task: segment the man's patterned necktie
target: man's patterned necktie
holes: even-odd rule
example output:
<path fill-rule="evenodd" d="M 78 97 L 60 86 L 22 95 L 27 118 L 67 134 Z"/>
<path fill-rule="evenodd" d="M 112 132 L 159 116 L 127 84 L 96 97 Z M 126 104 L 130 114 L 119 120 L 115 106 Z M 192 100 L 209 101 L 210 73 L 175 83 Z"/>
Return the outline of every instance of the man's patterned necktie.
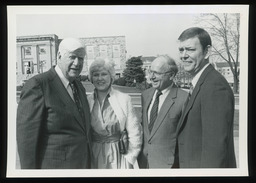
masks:
<path fill-rule="evenodd" d="M 158 91 L 156 95 L 156 97 L 150 113 L 150 122 L 148 127 L 150 132 L 151 132 L 152 128 L 153 128 L 155 120 L 156 120 L 158 113 L 159 97 L 161 94 L 162 96 L 162 92 L 160 91 Z"/>
<path fill-rule="evenodd" d="M 73 83 L 75 82 L 71 83 L 70 82 L 70 87 L 71 87 L 75 103 L 76 103 L 77 107 L 78 110 L 83 120 L 84 120 L 84 114 L 82 104 L 79 98 L 76 86 L 77 85 Z"/>

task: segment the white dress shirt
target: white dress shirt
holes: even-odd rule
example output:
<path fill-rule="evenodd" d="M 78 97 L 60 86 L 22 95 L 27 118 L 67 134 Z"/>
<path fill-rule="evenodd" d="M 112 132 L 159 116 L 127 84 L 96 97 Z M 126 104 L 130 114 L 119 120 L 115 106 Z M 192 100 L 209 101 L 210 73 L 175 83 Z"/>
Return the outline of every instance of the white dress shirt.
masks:
<path fill-rule="evenodd" d="M 160 92 L 162 92 L 162 95 L 159 96 L 159 100 L 158 111 L 158 114 L 165 100 L 169 93 L 171 88 L 172 88 L 173 84 L 173 82 L 170 86 Z M 148 117 L 148 123 L 150 123 L 150 113 L 153 105 L 156 98 L 156 95 L 158 90 L 156 90 L 151 101 L 150 105 L 148 109 L 148 115 L 147 113 Z"/>
<path fill-rule="evenodd" d="M 64 86 L 68 92 L 70 96 L 73 100 L 74 101 L 73 93 L 71 87 L 70 87 L 68 79 L 66 78 L 65 77 L 62 72 L 58 65 L 56 65 L 55 68 L 55 70 L 57 74 L 60 78 Z"/>
<path fill-rule="evenodd" d="M 209 63 L 205 65 L 194 77 L 191 82 L 192 86 L 195 87 L 202 73 L 206 68 L 209 64 L 210 66 L 210 63 Z"/>

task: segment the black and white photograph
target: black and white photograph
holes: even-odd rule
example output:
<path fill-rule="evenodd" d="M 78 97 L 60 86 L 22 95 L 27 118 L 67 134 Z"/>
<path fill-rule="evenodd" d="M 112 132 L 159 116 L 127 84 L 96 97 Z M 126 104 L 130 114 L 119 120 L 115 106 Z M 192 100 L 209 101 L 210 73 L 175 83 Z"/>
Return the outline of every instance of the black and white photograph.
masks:
<path fill-rule="evenodd" d="M 248 176 L 248 126 L 247 121 L 248 85 L 248 51 L 249 5 L 237 5 L 154 5 L 68 6 L 7 6 L 8 24 L 8 82 L 7 177 L 167 177 Z"/>

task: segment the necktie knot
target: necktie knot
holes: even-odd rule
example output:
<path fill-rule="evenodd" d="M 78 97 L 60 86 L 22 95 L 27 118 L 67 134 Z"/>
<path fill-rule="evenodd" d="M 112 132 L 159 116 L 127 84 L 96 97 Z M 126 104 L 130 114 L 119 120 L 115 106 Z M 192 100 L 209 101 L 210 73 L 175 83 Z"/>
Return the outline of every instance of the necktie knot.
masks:
<path fill-rule="evenodd" d="M 159 90 L 158 90 L 156 96 L 157 99 L 161 94 L 162 96 L 162 92 Z"/>
<path fill-rule="evenodd" d="M 191 85 L 189 91 L 189 95 L 191 96 L 194 88 L 193 85 Z"/>
<path fill-rule="evenodd" d="M 77 91 L 76 90 L 75 86 L 73 82 L 72 83 L 70 82 L 69 84 L 72 90 L 73 94 Z"/>

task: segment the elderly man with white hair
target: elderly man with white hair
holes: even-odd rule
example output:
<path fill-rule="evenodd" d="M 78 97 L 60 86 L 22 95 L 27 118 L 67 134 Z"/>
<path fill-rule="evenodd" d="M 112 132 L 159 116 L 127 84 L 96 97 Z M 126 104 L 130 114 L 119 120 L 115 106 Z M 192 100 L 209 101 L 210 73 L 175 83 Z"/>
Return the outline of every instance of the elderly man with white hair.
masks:
<path fill-rule="evenodd" d="M 85 90 L 81 83 L 76 79 L 82 70 L 85 54 L 85 50 L 84 46 L 79 39 L 71 38 L 66 38 L 60 43 L 57 58 L 57 66 L 44 73 L 35 76 L 26 82 L 21 93 L 20 100 L 17 111 L 17 139 L 18 151 L 20 159 L 21 169 L 81 169 L 90 168 L 91 150 L 90 133 L 90 115 L 88 103 L 86 96 Z"/>

